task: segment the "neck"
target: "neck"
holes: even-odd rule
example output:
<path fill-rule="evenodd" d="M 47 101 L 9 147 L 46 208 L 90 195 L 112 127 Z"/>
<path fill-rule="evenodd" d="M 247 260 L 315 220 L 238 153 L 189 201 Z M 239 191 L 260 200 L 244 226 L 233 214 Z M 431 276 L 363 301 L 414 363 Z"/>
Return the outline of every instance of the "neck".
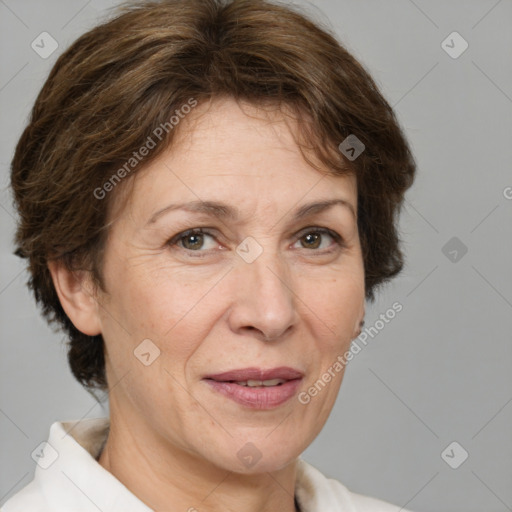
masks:
<path fill-rule="evenodd" d="M 156 512 L 172 510 L 183 510 L 194 512 L 207 509 L 212 512 L 222 511 L 253 512 L 269 512 L 277 510 L 284 512 L 298 512 L 294 497 L 296 473 L 296 462 L 276 471 L 257 474 L 242 474 L 224 469 L 185 450 L 157 438 L 145 428 L 144 424 L 134 425 L 131 421 L 128 426 L 111 415 L 111 423 L 108 437 L 98 461 L 103 467 L 111 473 L 144 503 Z"/>

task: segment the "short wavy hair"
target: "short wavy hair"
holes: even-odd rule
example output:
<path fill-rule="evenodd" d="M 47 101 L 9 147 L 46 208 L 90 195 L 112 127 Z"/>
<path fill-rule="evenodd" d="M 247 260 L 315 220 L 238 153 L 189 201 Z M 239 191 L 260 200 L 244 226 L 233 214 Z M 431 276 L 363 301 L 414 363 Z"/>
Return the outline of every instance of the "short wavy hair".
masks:
<path fill-rule="evenodd" d="M 125 165 L 160 127 L 158 144 L 144 155 L 141 167 L 149 163 L 171 145 L 176 130 L 168 129 L 170 116 L 193 98 L 199 103 L 224 96 L 258 105 L 271 104 L 293 110 L 300 129 L 299 148 L 309 148 L 335 176 L 350 172 L 356 175 L 358 194 L 358 223 L 364 263 L 366 299 L 373 301 L 377 286 L 399 273 L 403 266 L 397 222 L 406 189 L 412 184 L 415 171 L 414 158 L 392 109 L 365 68 L 337 41 L 333 34 L 295 7 L 264 0 L 166 0 L 122 5 L 111 17 L 80 37 L 58 58 L 37 98 L 28 123 L 17 144 L 11 166 L 11 183 L 19 219 L 15 240 L 17 255 L 28 259 L 29 285 L 48 322 L 58 324 L 69 336 L 68 359 L 73 375 L 87 390 L 107 390 L 103 336 L 87 336 L 75 328 L 61 306 L 48 267 L 48 260 L 61 260 L 70 270 L 87 269 L 102 287 L 102 252 L 106 241 L 108 208 L 119 189 L 103 198 L 106 184 L 116 170 L 119 178 Z M 366 146 L 355 160 L 338 148 L 352 134 Z M 134 166 L 130 178 L 140 169 Z"/>

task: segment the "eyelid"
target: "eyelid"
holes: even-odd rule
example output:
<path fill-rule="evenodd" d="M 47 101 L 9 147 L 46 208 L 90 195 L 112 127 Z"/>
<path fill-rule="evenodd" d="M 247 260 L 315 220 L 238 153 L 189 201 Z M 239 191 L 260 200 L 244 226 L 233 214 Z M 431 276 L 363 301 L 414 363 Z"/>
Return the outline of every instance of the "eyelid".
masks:
<path fill-rule="evenodd" d="M 195 234 L 201 234 L 209 236 L 215 239 L 220 244 L 215 233 L 219 231 L 215 228 L 209 227 L 195 227 L 179 232 L 166 242 L 166 246 L 176 246 L 183 251 L 189 253 L 204 253 L 208 254 L 211 250 L 199 250 L 195 251 L 178 246 L 179 241 L 187 236 Z M 318 225 L 310 225 L 312 226 L 307 226 L 294 233 L 293 238 L 294 238 L 293 245 L 306 234 L 314 232 L 322 234 L 326 234 L 332 237 L 340 248 L 346 247 L 345 240 L 339 233 L 329 228 Z M 326 250 L 313 250 L 304 248 L 305 250 L 322 254 L 330 251 Z"/>
<path fill-rule="evenodd" d="M 323 235 L 327 234 L 329 236 L 334 240 L 336 245 L 341 249 L 345 249 L 347 246 L 344 237 L 337 232 L 332 229 L 322 226 L 316 225 L 314 226 L 309 226 L 302 229 L 295 235 L 296 239 L 295 243 L 303 236 L 309 233 L 319 233 Z M 313 250 L 305 248 L 305 250 L 318 255 L 322 255 L 327 254 L 333 251 L 333 249 L 329 248 L 321 250 Z"/>
<path fill-rule="evenodd" d="M 196 228 L 192 228 L 179 232 L 166 242 L 166 245 L 172 246 L 176 245 L 179 241 L 187 236 L 197 234 L 207 235 L 213 237 L 211 238 L 217 239 L 213 231 L 216 231 L 215 228 L 197 227 Z M 208 252 L 206 251 L 191 251 L 181 247 L 180 248 L 188 252 Z"/>
<path fill-rule="evenodd" d="M 298 238 L 301 238 L 302 233 L 306 234 L 310 232 L 318 232 L 323 234 L 327 234 L 333 238 L 340 243 L 344 241 L 343 237 L 335 231 L 329 228 L 317 225 L 313 226 L 308 226 L 303 228 L 298 232 L 294 235 Z"/>

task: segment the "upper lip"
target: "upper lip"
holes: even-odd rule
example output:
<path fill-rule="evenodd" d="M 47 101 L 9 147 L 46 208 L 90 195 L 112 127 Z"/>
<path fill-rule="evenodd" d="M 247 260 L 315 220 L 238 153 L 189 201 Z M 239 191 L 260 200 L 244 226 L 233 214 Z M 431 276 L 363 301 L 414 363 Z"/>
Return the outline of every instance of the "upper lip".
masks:
<path fill-rule="evenodd" d="M 254 367 L 232 370 L 216 374 L 209 375 L 204 378 L 218 381 L 232 381 L 243 382 L 249 380 L 258 380 L 260 381 L 276 379 L 291 380 L 302 378 L 303 374 L 301 371 L 290 367 L 284 367 L 284 366 L 266 370 Z"/>

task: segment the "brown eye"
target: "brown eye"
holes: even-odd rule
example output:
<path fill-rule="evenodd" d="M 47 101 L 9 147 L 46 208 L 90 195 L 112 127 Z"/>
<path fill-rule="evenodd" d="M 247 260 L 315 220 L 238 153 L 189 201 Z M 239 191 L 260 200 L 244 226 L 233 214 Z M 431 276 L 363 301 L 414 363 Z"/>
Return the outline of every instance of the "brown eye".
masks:
<path fill-rule="evenodd" d="M 300 236 L 297 242 L 300 243 L 302 248 L 307 249 L 320 250 L 315 252 L 325 252 L 322 250 L 327 250 L 331 249 L 334 241 L 334 245 L 343 246 L 343 240 L 340 235 L 333 231 L 325 228 L 310 229 L 307 231 L 303 231 L 304 235 Z"/>
<path fill-rule="evenodd" d="M 190 234 L 186 235 L 181 238 L 182 244 L 185 249 L 194 250 L 200 249 L 204 242 L 204 236 L 201 232 L 196 234 Z"/>
<path fill-rule="evenodd" d="M 321 242 L 321 236 L 319 233 L 315 232 L 316 233 L 310 233 L 306 235 L 301 238 L 305 243 L 302 245 L 306 248 L 308 248 L 315 249 L 319 247 Z"/>
<path fill-rule="evenodd" d="M 166 243 L 171 246 L 177 246 L 186 251 L 201 253 L 206 253 L 208 250 L 217 248 L 219 244 L 217 243 L 214 235 L 205 231 L 201 228 L 195 228 L 179 233 Z"/>

